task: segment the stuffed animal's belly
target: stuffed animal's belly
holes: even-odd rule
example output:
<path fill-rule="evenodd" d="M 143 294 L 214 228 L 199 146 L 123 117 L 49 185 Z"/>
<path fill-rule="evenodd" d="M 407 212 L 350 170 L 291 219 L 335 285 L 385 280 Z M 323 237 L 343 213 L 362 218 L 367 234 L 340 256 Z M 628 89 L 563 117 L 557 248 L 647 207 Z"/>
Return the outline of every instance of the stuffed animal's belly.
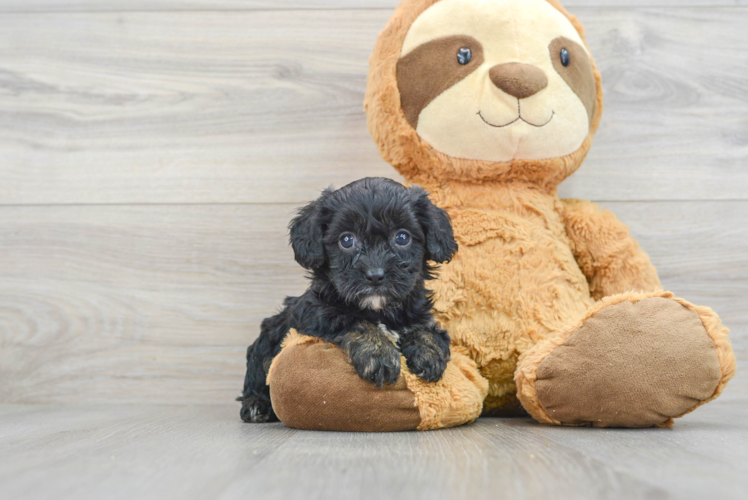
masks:
<path fill-rule="evenodd" d="M 435 311 L 437 320 L 450 334 L 454 351 L 463 353 L 473 358 L 490 385 L 486 407 L 516 405 L 513 377 L 518 356 L 550 333 L 560 330 L 582 316 L 592 303 L 587 282 L 572 254 L 567 242 L 546 225 L 520 224 L 502 219 L 494 231 L 488 223 L 471 226 L 472 232 L 458 225 L 461 218 L 453 217 L 460 249 L 454 260 L 440 268 L 439 277 L 431 286 L 435 293 Z"/>

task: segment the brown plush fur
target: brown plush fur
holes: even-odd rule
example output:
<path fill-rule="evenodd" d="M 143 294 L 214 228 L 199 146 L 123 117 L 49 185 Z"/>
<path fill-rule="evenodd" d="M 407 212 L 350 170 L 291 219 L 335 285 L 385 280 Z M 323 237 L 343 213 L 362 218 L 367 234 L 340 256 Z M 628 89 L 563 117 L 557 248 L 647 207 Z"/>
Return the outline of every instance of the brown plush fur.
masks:
<path fill-rule="evenodd" d="M 451 182 L 434 189 L 433 200 L 450 213 L 460 251 L 451 263 L 441 267 L 439 279 L 432 286 L 435 292 L 435 317 L 451 334 L 455 352 L 461 352 L 473 358 L 490 383 L 489 396 L 501 404 L 512 404 L 503 396 L 517 392 L 513 377 L 517 357 L 543 339 L 583 317 L 596 298 L 629 290 L 652 291 L 661 289 L 656 273 L 647 256 L 630 236 L 626 227 L 607 211 L 602 211 L 589 202 L 558 200 L 554 190 L 547 191 L 532 184 L 518 182 L 467 184 Z M 493 407 L 492 401 L 487 401 L 486 409 Z"/>
<path fill-rule="evenodd" d="M 433 282 L 435 318 L 452 335 L 452 358 L 441 382 L 425 384 L 403 368 L 396 389 L 411 391 L 421 419 L 416 428 L 423 430 L 462 424 L 476 419 L 483 403 L 483 415 L 508 415 L 520 410 L 519 402 L 537 421 L 554 424 L 582 421 L 581 425 L 669 426 L 675 418 L 717 397 L 734 374 L 735 360 L 725 328 L 711 309 L 693 305 L 662 290 L 657 274 L 646 254 L 614 215 L 587 201 L 558 199 L 556 185 L 578 168 L 589 149 L 602 112 L 602 87 L 599 73 L 594 69 L 597 101 L 589 132 L 579 149 L 564 157 L 529 161 L 493 162 L 459 159 L 438 152 L 417 135 L 402 111 L 395 70 L 406 34 L 417 17 L 438 0 L 404 0 L 378 39 L 372 56 L 365 103 L 370 131 L 383 155 L 408 181 L 419 183 L 431 191 L 433 201 L 450 214 L 460 250 L 453 260 L 440 268 L 439 278 Z M 590 372 L 563 364 L 563 351 L 573 343 L 573 337 L 590 320 L 610 338 L 616 323 L 605 323 L 606 312 L 642 310 L 643 301 L 671 301 L 662 311 L 677 303 L 698 314 L 696 319 L 689 311 L 690 333 L 704 349 L 687 349 L 688 356 L 657 357 L 673 353 L 669 339 L 679 334 L 678 322 L 666 314 L 653 328 L 646 313 L 636 317 L 659 342 L 642 343 L 658 347 L 658 352 L 645 351 L 627 359 L 635 365 L 626 380 L 615 373 L 594 366 L 596 349 L 584 350 L 604 336 L 578 337 L 592 340 L 580 344 Z M 587 374 L 595 390 L 582 396 L 602 394 L 615 381 L 625 385 L 621 394 L 634 394 L 634 402 L 625 421 L 604 422 L 573 414 L 564 422 L 549 415 L 538 396 L 535 383 L 555 383 L 553 378 L 537 379 L 543 360 L 555 361 L 557 379 L 564 379 L 565 373 Z M 694 360 L 708 374 L 693 384 L 687 376 L 683 393 L 665 395 L 692 399 L 694 407 L 651 415 L 660 407 L 636 399 L 637 388 L 646 387 L 656 397 L 673 385 L 657 379 L 657 360 L 672 360 L 678 370 L 689 370 Z M 384 397 L 375 402 L 359 397 L 341 413 L 310 422 L 306 428 L 333 429 L 351 415 L 374 415 L 388 426 L 387 411 L 397 407 Z M 320 393 L 304 388 L 316 402 L 329 387 L 350 387 L 356 373 L 344 373 L 311 359 Z M 546 390 L 543 395 L 553 394 L 567 409 L 576 410 L 567 377 L 561 391 Z M 546 0 L 568 18 L 584 41 L 583 26 L 555 0 Z M 292 332 L 283 352 L 312 341 Z M 289 375 L 275 365 L 282 352 L 270 368 L 267 383 Z M 650 378 L 638 378 L 640 368 L 649 368 Z M 605 408 L 606 413 L 616 415 L 619 407 Z M 658 324 L 669 336 L 659 335 Z M 638 420 L 637 406 L 644 407 Z"/>
<path fill-rule="evenodd" d="M 596 204 L 583 200 L 567 199 L 562 201 L 561 215 L 577 262 L 588 281 L 592 297 L 597 300 L 607 296 L 634 290 L 660 290 L 661 286 L 656 271 L 649 258 L 630 235 L 627 227 L 616 219 L 615 215 L 607 210 L 600 211 Z"/>
<path fill-rule="evenodd" d="M 588 135 L 578 150 L 564 157 L 530 161 L 492 162 L 453 158 L 437 151 L 424 141 L 408 123 L 401 107 L 395 70 L 405 36 L 414 20 L 437 0 L 405 0 L 399 7 L 378 39 L 371 60 L 365 103 L 370 131 L 383 156 L 410 182 L 419 183 L 431 191 L 433 201 L 450 213 L 460 250 L 452 262 L 441 267 L 439 279 L 432 285 L 435 293 L 435 317 L 453 338 L 453 352 L 470 356 L 490 383 L 485 408 L 516 405 L 515 394 L 520 384 L 522 405 L 539 421 L 557 423 L 543 412 L 533 392 L 533 373 L 541 359 L 573 333 L 575 326 L 608 303 L 603 298 L 620 293 L 613 300 L 638 300 L 636 292 L 663 293 L 655 269 L 626 228 L 613 214 L 583 200 L 559 200 L 555 187 L 578 168 L 590 148 L 603 108 L 601 78 L 592 61 L 598 99 Z M 713 397 L 717 396 L 734 371 L 734 360 L 725 331 L 714 314 L 698 310 L 719 352 L 724 377 Z M 583 26 L 555 0 L 547 0 L 570 20 L 584 41 Z M 515 373 L 517 360 L 538 344 L 544 348 L 532 350 L 536 363 L 523 358 L 523 369 Z"/>

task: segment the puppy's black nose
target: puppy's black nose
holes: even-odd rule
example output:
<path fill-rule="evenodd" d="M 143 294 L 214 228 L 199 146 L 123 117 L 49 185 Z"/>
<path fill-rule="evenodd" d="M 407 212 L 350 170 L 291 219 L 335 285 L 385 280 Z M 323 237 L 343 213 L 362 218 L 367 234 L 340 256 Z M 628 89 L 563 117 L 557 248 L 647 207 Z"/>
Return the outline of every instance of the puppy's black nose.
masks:
<path fill-rule="evenodd" d="M 375 269 L 370 269 L 366 271 L 366 277 L 369 282 L 373 285 L 379 285 L 384 278 L 385 274 L 384 269 L 380 268 L 373 268 Z"/>

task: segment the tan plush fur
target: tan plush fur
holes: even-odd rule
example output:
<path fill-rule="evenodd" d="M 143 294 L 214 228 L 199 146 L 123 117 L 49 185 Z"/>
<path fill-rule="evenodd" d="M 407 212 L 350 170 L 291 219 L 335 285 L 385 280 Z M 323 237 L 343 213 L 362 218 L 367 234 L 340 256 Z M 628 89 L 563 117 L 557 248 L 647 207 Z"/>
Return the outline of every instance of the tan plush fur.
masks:
<path fill-rule="evenodd" d="M 453 352 L 470 356 L 489 383 L 486 407 L 516 404 L 514 397 L 519 384 L 521 404 L 539 421 L 558 424 L 543 411 L 534 392 L 535 370 L 544 357 L 563 342 L 584 320 L 613 302 L 651 296 L 673 296 L 662 291 L 655 268 L 625 227 L 611 212 L 602 211 L 589 201 L 559 200 L 555 186 L 577 169 L 588 152 L 602 112 L 602 87 L 599 73 L 594 70 L 597 92 L 597 105 L 587 138 L 578 150 L 564 157 L 529 161 L 492 162 L 458 159 L 438 152 L 418 136 L 406 120 L 401 108 L 395 69 L 408 28 L 423 11 L 439 0 L 404 0 L 380 35 L 370 60 L 370 70 L 365 101 L 369 129 L 383 156 L 409 181 L 430 189 L 434 202 L 449 212 L 460 249 L 453 261 L 441 267 L 439 278 L 432 286 L 435 293 L 435 311 L 438 322 L 453 336 Z M 724 329 L 713 311 L 688 305 L 699 313 L 718 351 L 724 377 L 713 397 L 717 396 L 734 372 L 734 358 Z M 548 2 L 565 15 L 584 39 L 583 26 L 554 0 Z M 522 359 L 522 368 L 514 375 L 518 359 Z"/>
<path fill-rule="evenodd" d="M 575 258 L 589 282 L 591 295 L 596 301 L 607 296 L 634 290 L 657 290 L 661 288 L 657 273 L 648 256 L 641 249 L 636 241 L 629 236 L 628 228 L 615 218 L 613 213 L 607 210 L 600 211 L 596 204 L 582 200 L 568 199 L 562 201 L 562 216 Z"/>
<path fill-rule="evenodd" d="M 286 336 L 281 345 L 281 350 L 292 348 L 293 346 L 308 343 L 319 343 L 323 342 L 321 339 L 309 336 L 299 334 L 293 327 Z M 271 379 L 280 356 L 276 356 L 268 369 L 266 380 L 267 385 L 271 385 Z"/>
<path fill-rule="evenodd" d="M 455 426 L 474 421 L 480 416 L 484 400 L 488 390 L 488 383 L 477 371 L 475 363 L 469 358 L 455 352 L 441 380 L 435 383 L 427 383 L 410 373 L 405 364 L 405 358 L 401 357 L 402 367 L 401 372 L 405 378 L 408 389 L 414 393 L 416 404 L 419 409 L 421 420 L 418 430 L 429 430 Z"/>

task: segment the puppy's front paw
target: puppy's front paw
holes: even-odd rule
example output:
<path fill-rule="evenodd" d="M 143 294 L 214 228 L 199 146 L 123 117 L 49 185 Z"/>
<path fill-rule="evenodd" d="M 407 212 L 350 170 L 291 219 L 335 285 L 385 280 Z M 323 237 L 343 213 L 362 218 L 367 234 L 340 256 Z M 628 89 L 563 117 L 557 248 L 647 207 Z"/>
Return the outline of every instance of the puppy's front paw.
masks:
<path fill-rule="evenodd" d="M 269 398 L 262 396 L 252 395 L 245 398 L 241 399 L 242 407 L 240 411 L 240 415 L 243 421 L 249 423 L 262 423 L 279 421 L 273 410 Z"/>
<path fill-rule="evenodd" d="M 403 348 L 403 354 L 406 359 L 406 363 L 411 373 L 428 382 L 436 382 L 441 379 L 446 369 L 448 359 L 441 347 L 432 343 L 416 343 Z"/>
<path fill-rule="evenodd" d="M 398 379 L 400 372 L 400 353 L 394 345 L 387 339 L 371 341 L 351 342 L 348 348 L 352 364 L 358 375 L 363 379 L 380 387 L 384 384 L 394 384 Z"/>

